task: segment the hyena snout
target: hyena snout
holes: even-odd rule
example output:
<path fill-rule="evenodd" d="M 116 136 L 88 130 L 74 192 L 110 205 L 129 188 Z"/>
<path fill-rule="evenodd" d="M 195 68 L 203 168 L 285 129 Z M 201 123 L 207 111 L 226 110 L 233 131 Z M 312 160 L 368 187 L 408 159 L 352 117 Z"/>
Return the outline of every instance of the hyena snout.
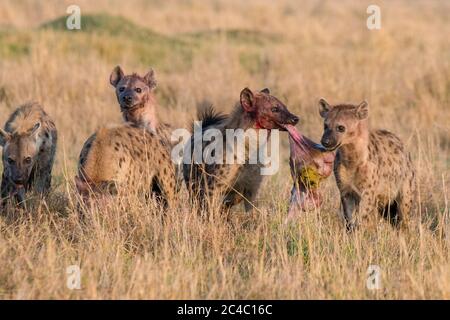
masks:
<path fill-rule="evenodd" d="M 14 184 L 19 185 L 23 185 L 27 183 L 28 179 L 29 176 L 28 171 L 23 172 L 21 171 L 13 171 L 11 174 L 10 179 Z"/>
<path fill-rule="evenodd" d="M 133 103 L 135 99 L 134 98 L 132 94 L 124 94 L 120 99 L 120 103 L 122 107 L 127 108 L 131 107 L 134 103 Z"/>
<path fill-rule="evenodd" d="M 331 135 L 327 133 L 324 133 L 321 139 L 321 144 L 327 149 L 333 149 L 337 148 L 338 144 L 337 140 Z"/>
<path fill-rule="evenodd" d="M 299 121 L 299 117 L 293 114 L 288 111 L 285 111 L 282 117 L 277 122 L 277 126 L 278 126 L 280 130 L 284 131 L 287 130 L 287 126 L 295 126 Z"/>
<path fill-rule="evenodd" d="M 290 114 L 287 120 L 287 124 L 293 125 L 295 126 L 299 121 L 299 117 L 295 115 L 290 113 Z"/>

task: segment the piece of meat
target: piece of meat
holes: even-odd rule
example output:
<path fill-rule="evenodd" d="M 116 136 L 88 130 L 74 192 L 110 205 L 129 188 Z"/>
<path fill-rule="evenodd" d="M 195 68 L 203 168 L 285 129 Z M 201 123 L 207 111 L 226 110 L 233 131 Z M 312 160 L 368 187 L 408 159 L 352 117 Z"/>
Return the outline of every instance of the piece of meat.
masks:
<path fill-rule="evenodd" d="M 293 180 L 293 186 L 291 192 L 291 196 L 288 214 L 288 220 L 292 219 L 299 210 L 311 210 L 320 206 L 321 202 L 320 183 L 325 179 L 331 175 L 333 168 L 333 164 L 335 157 L 335 153 L 331 151 L 327 151 L 322 145 L 316 143 L 299 133 L 294 126 L 288 125 L 285 126 L 289 133 L 290 149 L 290 163 L 291 173 Z"/>

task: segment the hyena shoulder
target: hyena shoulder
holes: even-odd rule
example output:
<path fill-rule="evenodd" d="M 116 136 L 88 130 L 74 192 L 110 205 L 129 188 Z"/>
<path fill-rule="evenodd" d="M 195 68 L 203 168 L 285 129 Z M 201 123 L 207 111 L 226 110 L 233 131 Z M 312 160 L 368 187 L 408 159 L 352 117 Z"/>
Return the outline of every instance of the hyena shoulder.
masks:
<path fill-rule="evenodd" d="M 405 165 L 405 161 L 409 160 L 409 155 L 405 148 L 403 143 L 400 138 L 391 132 L 386 130 L 375 130 L 370 132 L 369 139 L 369 157 L 376 158 L 381 161 L 381 163 L 387 164 L 388 166 L 395 165 Z"/>

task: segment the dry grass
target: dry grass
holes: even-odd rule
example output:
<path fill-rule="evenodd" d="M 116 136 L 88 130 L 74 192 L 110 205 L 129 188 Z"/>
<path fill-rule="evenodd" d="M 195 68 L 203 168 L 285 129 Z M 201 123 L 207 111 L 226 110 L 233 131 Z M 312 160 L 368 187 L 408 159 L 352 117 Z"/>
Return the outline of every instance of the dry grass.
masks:
<path fill-rule="evenodd" d="M 60 136 L 54 179 L 55 190 L 46 202 L 36 202 L 32 211 L 0 221 L 0 298 L 66 298 L 81 299 L 104 298 L 307 298 L 381 298 L 450 299 L 450 226 L 448 209 L 450 129 L 449 4 L 443 1 L 382 1 L 382 30 L 370 32 L 365 26 L 367 1 L 306 1 L 300 5 L 295 1 L 211 1 L 129 1 L 125 7 L 118 1 L 96 1 L 78 0 L 86 23 L 103 22 L 80 32 L 63 31 L 56 22 L 42 29 L 41 25 L 64 15 L 69 1 L 6 1 L 0 5 L 0 119 L 2 123 L 16 106 L 30 99 L 40 101 L 55 120 Z M 300 128 L 309 136 L 318 140 L 322 127 L 315 102 L 322 95 L 332 102 L 357 102 L 366 97 L 371 105 L 371 125 L 394 131 L 404 140 L 412 154 L 418 173 L 420 188 L 421 213 L 408 231 L 397 232 L 385 223 L 347 236 L 338 215 L 338 194 L 332 178 L 325 185 L 326 202 L 321 211 L 304 214 L 295 225 L 283 226 L 290 184 L 287 159 L 287 138 L 283 135 L 282 168 L 278 174 L 266 179 L 257 203 L 260 213 L 247 218 L 237 209 L 230 223 L 214 212 L 209 219 L 202 219 L 186 208 L 186 194 L 181 195 L 179 208 L 162 219 L 159 208 L 133 197 L 117 200 L 106 209 L 89 211 L 81 222 L 74 209 L 73 177 L 82 143 L 100 125 L 121 121 L 113 92 L 108 82 L 109 73 L 117 63 L 126 69 L 144 72 L 150 65 L 156 69 L 159 82 L 157 92 L 161 107 L 161 117 L 185 128 L 194 113 L 196 102 L 208 98 L 220 109 L 229 110 L 243 87 L 259 88 L 268 87 L 302 118 Z M 380 265 L 382 272 L 382 290 L 370 291 L 365 288 L 366 271 L 369 264 Z M 82 272 L 82 290 L 69 290 L 66 286 L 66 266 L 80 264 Z M 113 26 L 126 23 L 125 33 Z M 94 18 L 87 14 L 109 14 Z"/>

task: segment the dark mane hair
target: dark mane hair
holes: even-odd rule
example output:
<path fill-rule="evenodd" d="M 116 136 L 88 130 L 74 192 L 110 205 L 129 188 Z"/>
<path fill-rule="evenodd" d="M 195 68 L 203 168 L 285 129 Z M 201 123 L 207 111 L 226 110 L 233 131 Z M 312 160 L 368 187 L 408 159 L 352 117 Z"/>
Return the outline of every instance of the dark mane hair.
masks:
<path fill-rule="evenodd" d="M 202 121 L 202 130 L 210 126 L 221 123 L 227 119 L 229 116 L 220 112 L 217 112 L 211 103 L 207 101 L 201 101 L 197 106 L 197 121 Z M 193 132 L 195 128 L 195 124 L 193 120 L 191 128 Z"/>

